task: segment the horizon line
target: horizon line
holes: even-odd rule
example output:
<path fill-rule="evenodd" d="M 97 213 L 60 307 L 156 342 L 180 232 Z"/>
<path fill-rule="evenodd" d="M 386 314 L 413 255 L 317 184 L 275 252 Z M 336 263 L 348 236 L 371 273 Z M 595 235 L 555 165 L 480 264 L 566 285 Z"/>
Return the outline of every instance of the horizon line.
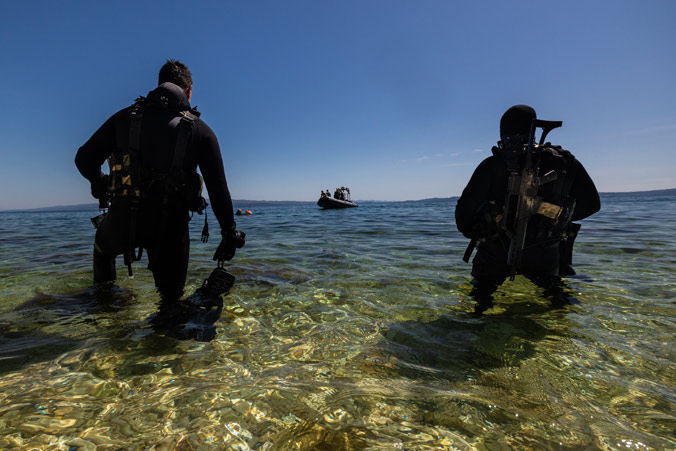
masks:
<path fill-rule="evenodd" d="M 96 202 L 88 203 L 48 206 L 20 209 L 13 208 L 9 209 L 0 209 L 0 212 L 37 212 L 47 210 L 70 209 L 77 208 L 89 208 L 94 205 L 94 209 L 98 210 Z M 367 199 L 355 200 L 355 202 L 384 202 L 389 203 L 414 202 L 418 202 L 430 200 L 438 200 L 458 198 L 458 195 L 444 197 L 434 197 L 418 199 L 396 200 L 387 200 Z M 264 200 L 242 199 L 232 199 L 233 207 L 235 203 L 314 203 L 314 200 Z M 605 195 L 628 194 L 647 194 L 652 193 L 676 191 L 676 187 L 673 188 L 636 191 L 615 191 L 601 192 L 598 194 Z"/>

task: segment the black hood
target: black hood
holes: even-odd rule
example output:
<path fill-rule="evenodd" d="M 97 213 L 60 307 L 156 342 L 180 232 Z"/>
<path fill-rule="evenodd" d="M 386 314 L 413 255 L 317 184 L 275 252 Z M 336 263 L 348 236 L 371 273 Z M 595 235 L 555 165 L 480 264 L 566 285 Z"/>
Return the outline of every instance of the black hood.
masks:
<path fill-rule="evenodd" d="M 527 105 L 516 105 L 509 108 L 503 115 L 500 121 L 500 134 L 508 136 L 517 133 L 529 135 L 532 120 L 537 117 L 534 109 Z"/>
<path fill-rule="evenodd" d="M 166 82 L 161 84 L 156 88 L 148 93 L 147 99 L 154 102 L 167 103 L 168 108 L 173 110 L 182 111 L 190 110 L 191 109 L 189 101 L 183 89 L 179 86 L 170 82 Z"/>

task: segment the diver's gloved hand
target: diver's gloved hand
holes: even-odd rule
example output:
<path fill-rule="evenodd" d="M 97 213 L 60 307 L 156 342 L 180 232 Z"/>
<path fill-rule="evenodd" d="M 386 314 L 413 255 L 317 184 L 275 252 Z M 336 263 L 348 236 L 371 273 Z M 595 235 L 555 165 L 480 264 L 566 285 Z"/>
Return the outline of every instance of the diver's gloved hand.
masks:
<path fill-rule="evenodd" d="M 245 243 L 245 238 L 246 234 L 244 232 L 235 230 L 224 235 L 214 255 L 213 260 L 220 261 L 228 261 L 233 258 L 237 249 L 243 247 Z"/>
<path fill-rule="evenodd" d="M 502 216 L 498 211 L 498 207 L 493 200 L 482 205 L 477 211 L 474 218 L 474 222 L 470 234 L 470 238 L 481 241 L 497 237 L 500 233 L 498 224 L 502 220 Z"/>
<path fill-rule="evenodd" d="M 91 181 L 91 193 L 94 198 L 99 199 L 104 199 L 108 197 L 108 192 L 107 188 L 108 182 L 108 176 L 104 174 L 100 174 L 98 179 Z"/>

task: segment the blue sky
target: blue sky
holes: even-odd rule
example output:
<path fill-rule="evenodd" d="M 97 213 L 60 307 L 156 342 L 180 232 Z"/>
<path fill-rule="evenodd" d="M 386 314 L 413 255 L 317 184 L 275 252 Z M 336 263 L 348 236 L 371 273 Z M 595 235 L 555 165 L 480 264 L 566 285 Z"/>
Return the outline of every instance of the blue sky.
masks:
<path fill-rule="evenodd" d="M 498 119 L 509 106 L 519 103 L 531 104 L 543 119 L 562 120 L 565 126 L 551 133 L 550 139 L 569 149 L 582 161 L 602 192 L 676 188 L 676 1 L 478 1 L 474 2 L 436 1 L 352 1 L 79 2 L 6 2 L 0 21 L 3 65 L 0 95 L 5 105 L 1 112 L 0 210 L 92 202 L 88 185 L 72 164 L 76 150 L 108 117 L 154 87 L 159 69 L 167 58 L 176 58 L 188 64 L 194 77 L 193 101 L 219 138 L 231 192 L 235 199 L 282 200 L 316 200 L 321 189 L 349 185 L 355 199 L 400 200 L 459 195 L 477 164 L 488 155 L 498 136 Z"/>

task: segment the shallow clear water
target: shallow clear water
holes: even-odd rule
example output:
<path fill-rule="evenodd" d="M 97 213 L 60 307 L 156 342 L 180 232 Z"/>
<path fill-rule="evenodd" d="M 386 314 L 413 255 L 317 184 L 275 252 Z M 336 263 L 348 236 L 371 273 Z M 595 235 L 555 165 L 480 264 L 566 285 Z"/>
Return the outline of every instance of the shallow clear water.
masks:
<path fill-rule="evenodd" d="M 454 200 L 392 203 L 363 202 L 357 210 L 321 211 L 312 203 L 253 207 L 254 216 L 238 218 L 238 228 L 247 232 L 247 244 L 227 266 L 238 282 L 224 301 L 214 340 L 176 339 L 152 328 L 148 320 L 158 309 L 151 275 L 142 262 L 135 264 L 135 279 L 129 280 L 119 260 L 119 288 L 106 293 L 91 289 L 92 213 L 0 213 L 0 449 L 306 449 L 500 449 L 547 448 L 663 449 L 676 447 L 676 238 L 676 198 L 649 198 L 605 197 L 602 212 L 583 222 L 574 260 L 578 275 L 566 280 L 572 304 L 554 309 L 534 285 L 522 278 L 506 282 L 497 293 L 494 307 L 478 317 L 469 298 L 470 267 L 461 261 L 466 242 L 453 223 Z M 187 293 L 198 287 L 214 266 L 211 257 L 217 243 L 200 244 L 201 216 L 192 222 L 192 251 Z"/>

